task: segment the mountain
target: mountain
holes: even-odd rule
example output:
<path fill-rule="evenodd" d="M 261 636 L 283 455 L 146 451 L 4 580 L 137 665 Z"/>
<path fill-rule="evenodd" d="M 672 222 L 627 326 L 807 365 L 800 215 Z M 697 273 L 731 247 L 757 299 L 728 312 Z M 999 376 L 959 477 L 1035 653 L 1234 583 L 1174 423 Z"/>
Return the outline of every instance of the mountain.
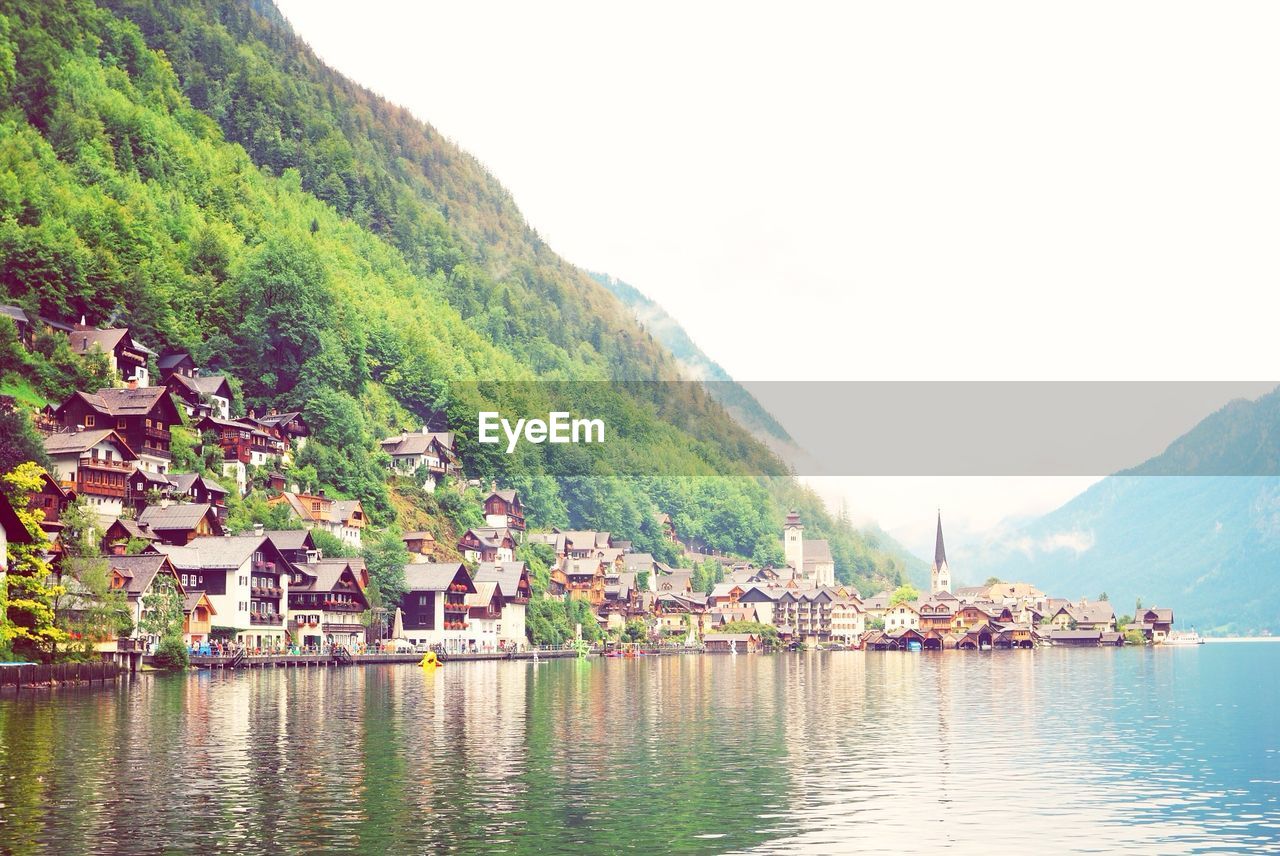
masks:
<path fill-rule="evenodd" d="M 659 304 L 631 285 L 607 274 L 592 272 L 591 277 L 615 295 L 634 315 L 646 331 L 654 336 L 679 362 L 683 373 L 691 378 L 707 382 L 710 393 L 745 427 L 767 444 L 792 444 L 792 439 L 783 427 L 750 393 L 733 379 L 724 369 L 701 350 L 678 321 Z"/>
<path fill-rule="evenodd" d="M 815 536 L 830 538 L 840 576 L 867 588 L 900 580 L 906 561 L 873 532 L 860 532 L 829 514 L 815 494 L 796 485 L 779 459 L 697 384 L 650 383 L 684 378 L 684 367 L 612 293 L 542 243 L 498 180 L 434 129 L 325 66 L 268 2 L 109 0 L 0 0 L 0 280 L 4 301 L 55 321 L 124 324 L 148 347 L 187 349 L 199 366 L 228 375 L 240 413 L 274 407 L 302 411 L 313 432 L 290 477 L 363 502 L 375 526 L 469 525 L 471 506 L 388 478 L 379 438 L 428 423 L 456 431 L 467 475 L 516 487 L 526 496 L 532 525 L 607 529 L 661 556 L 672 550 L 657 519 L 661 511 L 710 548 L 766 558 L 778 553 L 777 534 L 787 507 L 799 507 Z M 0 389 L 33 409 L 107 379 L 50 335 L 25 354 L 0 322 Z M 524 445 L 514 454 L 476 441 L 477 410 L 527 415 L 561 408 L 607 420 L 616 439 L 596 447 Z M 174 460 L 200 467 L 197 438 L 179 429 Z"/>
<path fill-rule="evenodd" d="M 1250 633 L 1280 630 L 1280 469 L 1280 390 L 1253 401 L 1235 400 L 1201 421 L 1159 455 L 1131 469 L 1106 478 L 1060 508 L 1027 525 L 958 556 L 955 565 L 967 580 L 980 581 L 989 576 L 1027 580 L 1047 591 L 1073 597 L 1109 594 L 1118 614 L 1131 612 L 1134 602 L 1174 607 L 1180 626 L 1222 633 Z"/>

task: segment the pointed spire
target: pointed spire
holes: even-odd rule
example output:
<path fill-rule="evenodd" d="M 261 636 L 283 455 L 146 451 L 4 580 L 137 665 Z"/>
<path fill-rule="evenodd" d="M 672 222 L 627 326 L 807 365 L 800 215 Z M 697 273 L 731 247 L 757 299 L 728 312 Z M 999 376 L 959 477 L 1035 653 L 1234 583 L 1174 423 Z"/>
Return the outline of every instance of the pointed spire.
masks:
<path fill-rule="evenodd" d="M 941 521 L 940 508 L 938 512 L 936 538 L 934 562 L 934 567 L 938 568 L 946 563 L 946 558 Z"/>

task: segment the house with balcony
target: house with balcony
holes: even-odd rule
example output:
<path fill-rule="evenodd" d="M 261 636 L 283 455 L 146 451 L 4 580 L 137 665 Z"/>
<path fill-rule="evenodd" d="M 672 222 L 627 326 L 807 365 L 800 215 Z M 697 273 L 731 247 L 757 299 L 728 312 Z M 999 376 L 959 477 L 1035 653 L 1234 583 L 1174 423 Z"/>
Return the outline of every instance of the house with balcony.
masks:
<path fill-rule="evenodd" d="M 210 504 L 174 503 L 170 504 L 148 506 L 136 518 L 138 526 L 151 533 L 162 543 L 179 546 L 189 544 L 193 539 L 224 535 L 221 521 L 214 507 Z"/>
<path fill-rule="evenodd" d="M 241 492 L 246 492 L 249 468 L 269 465 L 284 455 L 287 445 L 279 436 L 262 429 L 246 420 L 233 420 L 207 415 L 196 424 L 197 430 L 202 434 L 211 433 L 216 437 L 217 443 L 222 452 L 222 475 L 234 478 Z"/>
<path fill-rule="evenodd" d="M 476 594 L 476 586 L 463 563 L 416 563 L 405 567 L 406 591 L 400 602 L 402 615 L 404 638 L 413 643 L 439 647 L 448 652 L 459 652 L 470 649 L 477 640 L 468 622 L 470 608 L 466 601 L 467 595 Z"/>
<path fill-rule="evenodd" d="M 136 514 L 141 512 L 149 504 L 157 504 L 162 501 L 172 501 L 174 486 L 166 474 L 137 467 L 130 476 L 127 482 L 127 491 L 125 499 L 125 506 Z"/>
<path fill-rule="evenodd" d="M 532 594 L 531 584 L 528 566 L 523 562 L 511 561 L 507 562 L 487 562 L 478 564 L 473 578 L 474 584 L 493 582 L 497 584 L 501 600 L 501 612 L 497 620 L 496 635 L 499 648 L 509 648 L 526 645 L 527 641 L 526 628 L 526 609 Z"/>
<path fill-rule="evenodd" d="M 138 467 L 158 473 L 167 473 L 172 459 L 170 427 L 180 422 L 179 413 L 165 387 L 130 386 L 125 388 L 104 388 L 95 393 L 75 392 L 54 411 L 53 415 L 65 431 L 112 429 L 126 442 L 137 457 Z"/>
<path fill-rule="evenodd" d="M 390 471 L 398 475 L 414 476 L 421 472 L 426 472 L 424 486 L 430 493 L 444 477 L 455 475 L 461 471 L 454 449 L 454 439 L 451 432 L 429 432 L 424 425 L 421 432 L 416 433 L 402 432 L 399 436 L 388 437 L 381 441 L 381 448 L 390 458 Z"/>
<path fill-rule="evenodd" d="M 484 500 L 484 511 L 487 525 L 496 528 L 506 528 L 515 533 L 518 539 L 522 539 L 526 529 L 525 511 L 516 490 L 501 490 L 493 489 Z"/>
<path fill-rule="evenodd" d="M 251 412 L 247 420 L 256 425 L 262 430 L 275 435 L 285 442 L 286 455 L 293 446 L 300 449 L 305 445 L 310 433 L 309 428 L 299 411 L 280 412 L 273 408 L 262 416 L 256 416 Z"/>
<path fill-rule="evenodd" d="M 586 600 L 594 610 L 603 603 L 605 598 L 605 564 L 598 558 L 565 559 L 564 570 L 566 578 L 566 591 L 570 598 Z"/>
<path fill-rule="evenodd" d="M 283 647 L 286 641 L 286 610 L 290 565 L 266 535 L 225 536 L 197 538 L 182 546 L 158 543 L 149 548 L 168 556 L 180 576 L 187 575 L 187 587 L 205 592 L 218 617 L 213 634 L 226 636 L 253 649 L 269 649 Z"/>
<path fill-rule="evenodd" d="M 216 612 L 211 602 L 203 591 L 187 591 L 184 595 L 184 615 L 183 636 L 188 645 L 198 645 L 209 641 Z"/>
<path fill-rule="evenodd" d="M 232 394 L 228 379 L 223 375 L 212 375 L 172 373 L 163 381 L 164 385 L 188 417 L 196 419 L 211 417 L 226 420 L 230 419 L 230 409 Z"/>
<path fill-rule="evenodd" d="M 476 527 L 467 530 L 458 540 L 457 548 L 467 562 L 506 562 L 513 561 L 517 542 L 513 533 L 504 527 L 497 528 L 489 527 Z"/>
<path fill-rule="evenodd" d="M 263 535 L 269 538 L 285 559 L 292 564 L 296 565 L 316 562 L 324 557 L 315 544 L 310 529 L 284 530 L 265 530 L 255 527 L 254 534 Z"/>
<path fill-rule="evenodd" d="M 153 351 L 135 341 L 127 328 L 100 329 L 84 324 L 83 320 L 67 333 L 71 350 L 78 355 L 83 356 L 99 351 L 105 356 L 110 369 L 126 382 L 133 381 L 142 386 L 149 384 L 148 358 L 155 355 Z"/>
<path fill-rule="evenodd" d="M 361 546 L 361 533 L 367 522 L 361 503 L 357 500 L 344 500 L 328 498 L 322 490 L 316 495 L 287 491 L 268 500 L 269 505 L 285 504 L 289 507 L 293 517 L 300 520 L 306 528 L 321 528 L 358 550 Z"/>
<path fill-rule="evenodd" d="M 188 502 L 201 504 L 206 503 L 214 507 L 220 521 L 225 522 L 228 512 L 226 503 L 229 491 L 216 481 L 203 475 L 191 473 L 171 474 L 166 477 L 172 486 L 171 491 L 172 495 Z"/>
<path fill-rule="evenodd" d="M 369 581 L 368 572 L 363 560 L 358 558 L 316 558 L 310 562 L 291 562 L 288 597 L 288 626 L 291 637 L 305 646 L 317 648 L 336 645 L 349 648 L 365 639 L 365 628 L 361 617 L 370 607 L 367 591 Z"/>
<path fill-rule="evenodd" d="M 1126 626 L 1125 630 L 1136 630 L 1142 633 L 1145 639 L 1150 642 L 1157 643 L 1163 642 L 1172 631 L 1174 620 L 1174 613 L 1172 608 L 1149 607 L 1137 610 L 1133 620 Z"/>
<path fill-rule="evenodd" d="M 53 464 L 55 476 L 62 488 L 74 490 L 77 496 L 84 497 L 89 506 L 104 524 L 119 517 L 123 510 L 130 476 L 135 469 L 137 458 L 128 444 L 112 429 L 86 429 L 82 431 L 52 434 L 44 437 L 45 449 Z"/>
<path fill-rule="evenodd" d="M 105 531 L 101 543 L 104 554 L 119 555 L 142 552 L 141 548 L 131 551 L 127 549 L 130 540 L 145 546 L 160 540 L 156 535 L 133 519 L 122 517 L 111 522 Z"/>
<path fill-rule="evenodd" d="M 1115 613 L 1110 603 L 1106 601 L 1093 601 L 1083 598 L 1077 601 L 1066 601 L 1048 614 L 1047 623 L 1053 627 L 1062 630 L 1115 631 Z"/>

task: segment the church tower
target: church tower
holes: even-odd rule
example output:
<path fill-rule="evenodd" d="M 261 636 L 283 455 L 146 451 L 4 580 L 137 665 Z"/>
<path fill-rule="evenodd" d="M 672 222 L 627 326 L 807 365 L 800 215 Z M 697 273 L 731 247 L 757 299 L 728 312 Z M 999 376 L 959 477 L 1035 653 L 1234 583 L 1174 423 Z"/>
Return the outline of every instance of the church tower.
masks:
<path fill-rule="evenodd" d="M 797 575 L 804 574 L 803 539 L 803 532 L 804 528 L 796 511 L 792 510 L 788 514 L 783 527 L 784 555 L 785 562 L 794 569 Z"/>
<path fill-rule="evenodd" d="M 931 571 L 931 592 L 944 591 L 951 592 L 951 576 L 945 553 L 940 513 L 939 508 L 938 516 L 934 559 Z"/>

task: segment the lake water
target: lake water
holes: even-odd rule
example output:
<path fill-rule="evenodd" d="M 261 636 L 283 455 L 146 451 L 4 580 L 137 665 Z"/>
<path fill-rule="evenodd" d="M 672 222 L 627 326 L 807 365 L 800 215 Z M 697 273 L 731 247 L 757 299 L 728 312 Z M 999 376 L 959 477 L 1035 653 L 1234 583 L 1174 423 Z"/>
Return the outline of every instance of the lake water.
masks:
<path fill-rule="evenodd" d="M 620 852 L 653 853 L 934 851 L 1006 853 L 1109 852 L 1147 853 L 1280 851 L 1280 645 L 1256 643 L 1193 648 L 922 654 L 857 652 L 568 661 L 455 663 L 427 675 L 417 666 L 231 672 L 136 678 L 112 688 L 29 691 L 0 697 L 0 850 L 12 852 L 427 852 L 442 848 L 464 853 Z"/>

